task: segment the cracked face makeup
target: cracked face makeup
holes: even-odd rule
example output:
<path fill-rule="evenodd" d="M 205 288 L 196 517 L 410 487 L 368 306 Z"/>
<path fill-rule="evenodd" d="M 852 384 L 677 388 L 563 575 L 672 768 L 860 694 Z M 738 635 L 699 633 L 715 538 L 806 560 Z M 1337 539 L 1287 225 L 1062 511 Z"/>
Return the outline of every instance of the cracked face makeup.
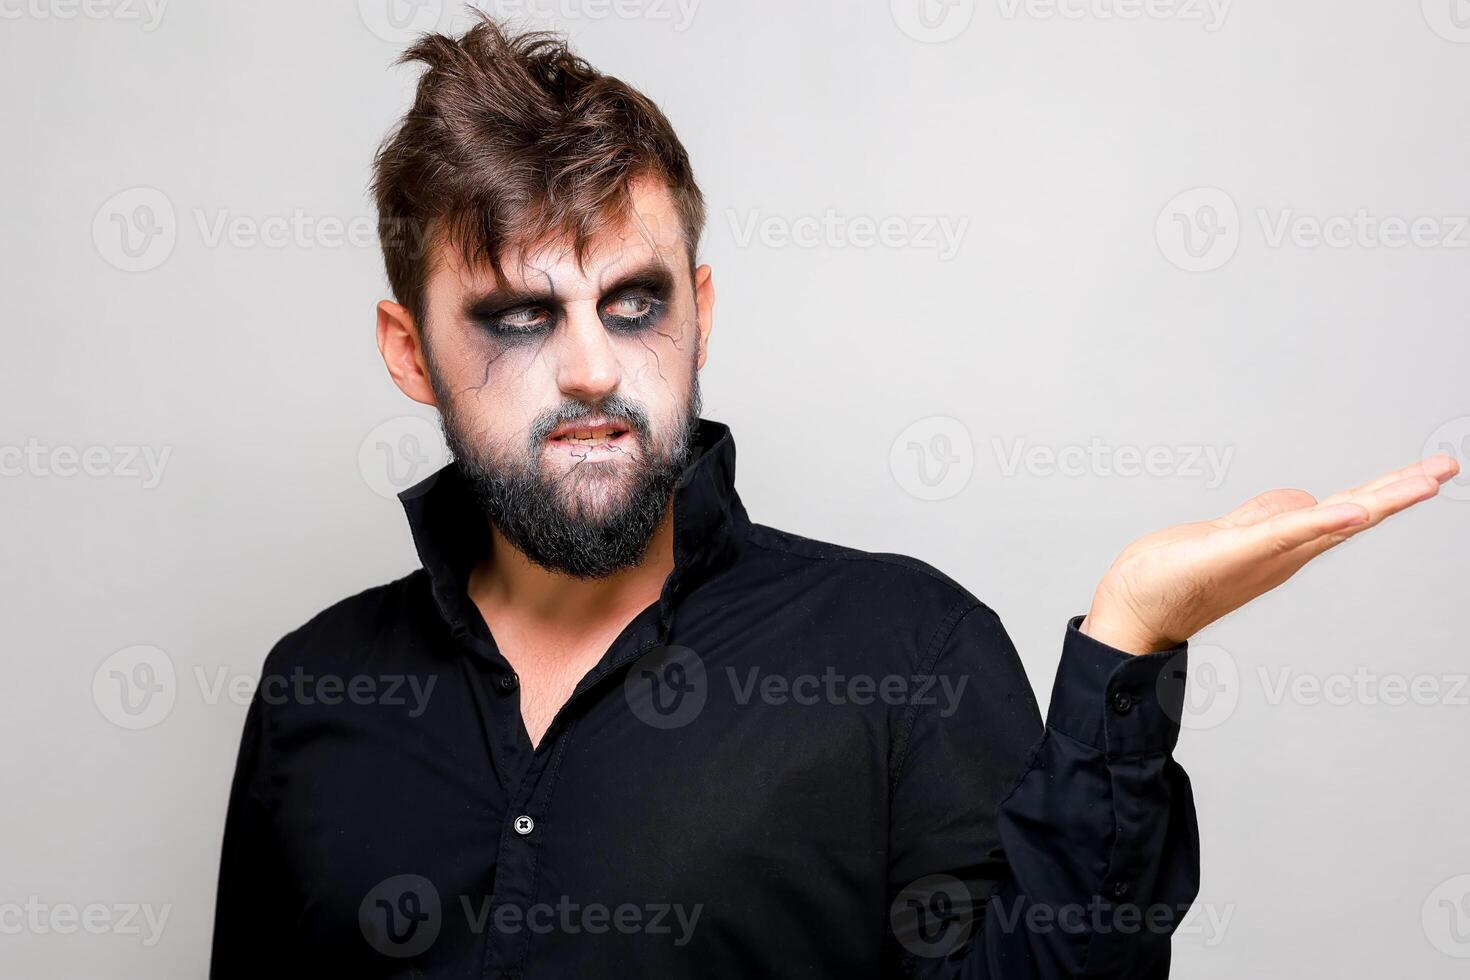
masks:
<path fill-rule="evenodd" d="M 451 448 L 499 530 L 534 562 L 581 577 L 604 575 L 638 562 L 665 512 L 673 486 L 687 460 L 689 443 L 699 410 L 698 368 L 701 343 L 699 301 L 673 202 L 660 186 L 634 188 L 631 220 L 594 239 L 580 264 L 564 242 L 503 256 L 505 282 L 497 283 L 489 269 L 468 269 L 456 249 L 443 249 L 427 287 L 424 341 L 431 378 Z"/>

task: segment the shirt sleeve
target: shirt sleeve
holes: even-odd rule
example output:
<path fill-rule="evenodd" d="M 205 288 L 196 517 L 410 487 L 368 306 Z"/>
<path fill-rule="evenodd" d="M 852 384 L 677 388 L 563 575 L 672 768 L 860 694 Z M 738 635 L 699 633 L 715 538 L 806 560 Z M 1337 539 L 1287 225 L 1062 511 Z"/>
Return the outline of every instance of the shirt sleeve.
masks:
<path fill-rule="evenodd" d="M 220 862 L 209 977 L 213 980 L 257 979 L 290 974 L 288 958 L 282 955 L 281 945 L 288 934 L 282 912 L 290 906 L 281 856 L 266 793 L 268 781 L 264 707 L 258 690 L 247 712 L 228 804 Z"/>
<path fill-rule="evenodd" d="M 1170 938 L 1198 892 L 1198 832 L 1189 778 L 1173 758 L 1183 700 L 1187 645 L 1143 656 L 1128 655 L 1079 632 L 1081 615 L 1069 621 L 1044 730 L 1018 656 L 997 616 L 981 604 L 964 610 L 931 657 L 937 690 L 963 689 L 960 697 L 912 707 L 891 788 L 889 915 L 885 975 L 951 980 L 1044 980 L 1080 977 L 1155 980 L 1169 973 Z"/>

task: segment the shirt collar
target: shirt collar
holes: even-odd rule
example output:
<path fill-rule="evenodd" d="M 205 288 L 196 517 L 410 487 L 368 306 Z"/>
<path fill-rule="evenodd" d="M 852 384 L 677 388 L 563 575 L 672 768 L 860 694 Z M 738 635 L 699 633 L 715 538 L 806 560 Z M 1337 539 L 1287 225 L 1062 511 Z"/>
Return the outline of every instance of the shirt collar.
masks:
<path fill-rule="evenodd" d="M 735 446 L 728 425 L 700 418 L 692 440 L 691 459 L 676 484 L 674 495 L 674 571 L 666 582 L 660 604 L 660 623 L 666 630 L 672 603 L 699 581 L 723 567 L 732 557 L 736 536 L 750 522 L 734 488 Z M 469 632 L 480 617 L 467 592 L 470 571 L 485 555 L 491 541 L 488 524 L 467 480 L 453 461 L 418 484 L 399 494 L 421 563 L 428 574 L 437 606 L 457 636 Z"/>

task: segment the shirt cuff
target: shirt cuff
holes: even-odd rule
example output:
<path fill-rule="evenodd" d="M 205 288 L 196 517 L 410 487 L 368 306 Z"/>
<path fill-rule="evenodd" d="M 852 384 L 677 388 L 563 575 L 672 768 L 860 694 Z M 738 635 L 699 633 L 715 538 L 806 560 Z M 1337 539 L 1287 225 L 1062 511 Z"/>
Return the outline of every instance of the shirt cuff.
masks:
<path fill-rule="evenodd" d="M 1170 649 L 1144 655 L 1131 655 L 1094 639 L 1078 630 L 1084 616 L 1078 615 L 1069 620 L 1046 723 L 1064 735 L 1088 744 L 1112 758 L 1116 756 L 1170 752 L 1177 743 L 1184 700 L 1188 641 Z"/>

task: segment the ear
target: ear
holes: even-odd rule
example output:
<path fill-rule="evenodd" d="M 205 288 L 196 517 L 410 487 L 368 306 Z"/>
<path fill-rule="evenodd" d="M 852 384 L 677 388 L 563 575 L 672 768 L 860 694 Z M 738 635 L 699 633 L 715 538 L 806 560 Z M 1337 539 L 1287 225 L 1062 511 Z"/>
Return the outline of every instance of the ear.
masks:
<path fill-rule="evenodd" d="M 713 315 L 715 295 L 711 266 L 706 264 L 698 267 L 695 271 L 695 296 L 699 327 L 697 369 L 702 370 L 706 362 L 708 350 L 708 340 L 713 324 Z"/>
<path fill-rule="evenodd" d="M 392 301 L 384 300 L 377 305 L 377 343 L 387 369 L 395 383 L 408 397 L 423 404 L 438 407 L 429 378 L 420 331 L 408 309 Z"/>

